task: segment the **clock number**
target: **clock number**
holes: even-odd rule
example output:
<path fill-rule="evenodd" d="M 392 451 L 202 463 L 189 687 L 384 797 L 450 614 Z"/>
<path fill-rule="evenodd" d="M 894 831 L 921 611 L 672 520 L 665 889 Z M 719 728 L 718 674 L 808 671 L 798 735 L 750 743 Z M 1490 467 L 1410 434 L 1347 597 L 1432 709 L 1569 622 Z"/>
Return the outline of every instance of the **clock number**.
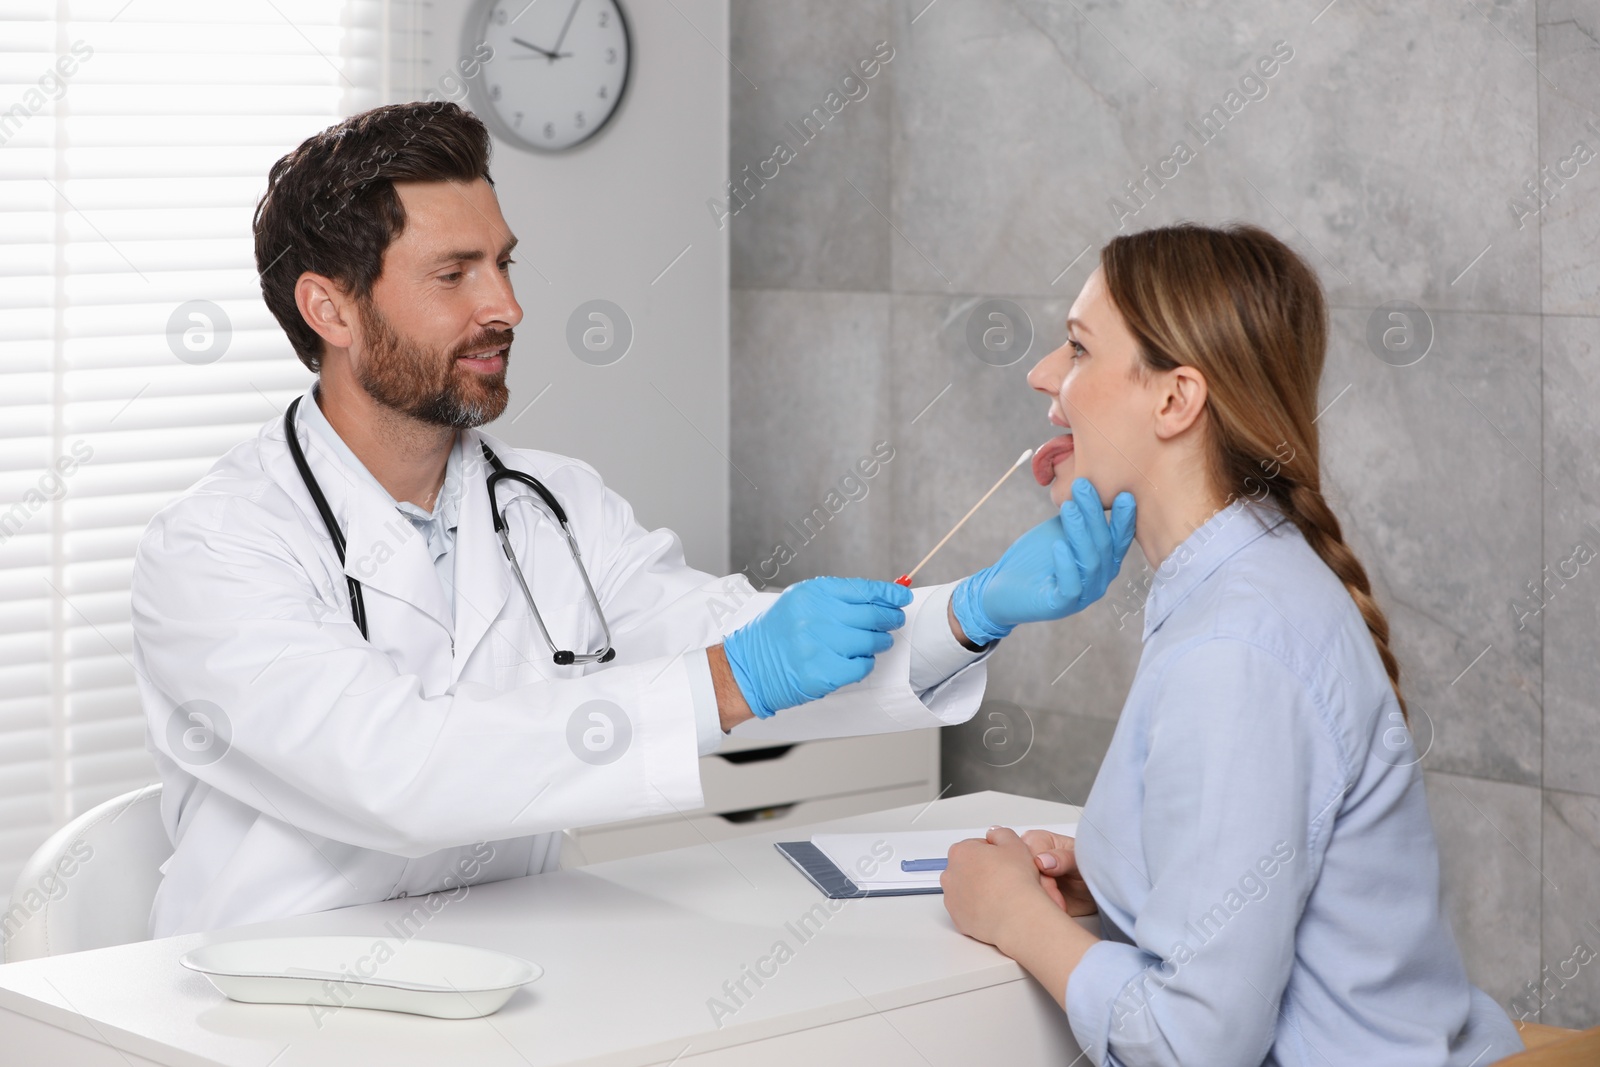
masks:
<path fill-rule="evenodd" d="M 588 36 L 591 44 L 563 50 L 559 40 L 552 51 L 536 48 L 526 55 L 519 51 L 515 58 L 528 59 L 541 52 L 554 68 L 556 59 L 577 54 L 588 56 L 590 75 L 581 74 L 585 62 L 577 57 L 569 64 L 578 83 L 569 85 L 566 101 L 568 119 L 561 119 L 560 95 L 549 101 L 556 107 L 534 107 L 522 82 L 493 84 L 497 76 L 488 61 L 496 52 L 485 44 L 478 47 L 488 55 L 477 54 L 470 72 L 464 61 L 461 82 L 471 81 L 470 89 L 492 112 L 504 134 L 524 148 L 544 152 L 569 148 L 601 131 L 624 96 L 632 57 L 629 36 L 629 21 L 619 0 L 597 0 L 592 4 L 572 0 L 561 6 L 561 15 L 571 24 L 571 39 Z M 485 37 L 500 40 L 513 31 L 522 11 L 533 0 L 483 0 L 477 24 Z M 594 21 L 586 32 L 574 19 L 578 7 L 587 7 Z M 538 63 L 516 70 L 519 76 L 534 69 L 544 70 L 548 64 Z M 584 100 L 584 82 L 595 89 L 595 95 Z M 597 66 L 621 67 L 620 72 L 602 72 Z M 452 84 L 452 90 L 468 88 Z M 536 35 L 530 39 L 543 44 Z"/>

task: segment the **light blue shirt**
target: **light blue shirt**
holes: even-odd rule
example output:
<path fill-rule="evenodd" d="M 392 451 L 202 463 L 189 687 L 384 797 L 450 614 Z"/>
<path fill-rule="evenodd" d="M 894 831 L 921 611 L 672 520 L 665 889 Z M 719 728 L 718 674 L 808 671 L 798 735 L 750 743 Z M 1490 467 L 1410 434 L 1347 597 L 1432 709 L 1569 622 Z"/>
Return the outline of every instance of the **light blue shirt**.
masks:
<path fill-rule="evenodd" d="M 1075 1036 L 1092 1064 L 1379 1065 L 1482 1067 L 1523 1047 L 1506 1013 L 1468 980 L 1447 919 L 1440 911 L 1439 864 L 1416 755 L 1370 633 L 1343 585 L 1282 515 L 1237 501 L 1196 530 L 1158 569 L 1145 604 L 1143 656 L 1111 744 L 1084 808 L 1077 841 L 1078 863 L 1100 909 L 1104 940 L 1091 947 L 1069 979 L 1065 1006 Z"/>
<path fill-rule="evenodd" d="M 992 647 L 979 652 L 966 649 L 955 638 L 948 625 L 946 610 L 953 586 L 931 588 L 928 605 L 920 613 L 909 636 L 912 649 L 911 688 L 923 695 L 962 669 L 988 654 Z M 448 457 L 444 482 L 431 512 L 411 502 L 394 502 L 395 507 L 425 539 L 455 623 L 454 551 L 463 487 L 463 439 L 459 433 Z M 704 650 L 695 650 L 685 655 L 696 718 L 698 749 L 702 756 L 716 751 L 725 736 L 721 727 L 710 666 Z M 321 411 L 313 390 L 311 402 L 302 403 L 296 414 L 340 460 L 346 477 L 364 481 L 393 502 L 393 498 L 346 444 Z"/>

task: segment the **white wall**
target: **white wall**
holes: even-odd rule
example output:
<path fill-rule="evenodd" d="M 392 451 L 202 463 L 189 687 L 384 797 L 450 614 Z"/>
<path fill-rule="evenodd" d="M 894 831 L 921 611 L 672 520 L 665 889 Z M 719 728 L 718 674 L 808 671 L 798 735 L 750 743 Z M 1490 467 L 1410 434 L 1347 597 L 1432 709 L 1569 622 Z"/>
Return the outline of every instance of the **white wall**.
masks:
<path fill-rule="evenodd" d="M 681 535 L 690 564 L 721 574 L 728 570 L 729 467 L 727 230 L 719 232 L 705 203 L 726 182 L 728 125 L 727 0 L 620 0 L 631 25 L 634 61 L 625 99 L 607 127 L 586 145 L 556 156 L 525 152 L 497 140 L 490 165 L 504 214 L 519 242 L 511 275 L 524 312 L 508 374 L 513 397 L 505 415 L 488 429 L 513 444 L 564 453 L 590 462 L 630 502 L 646 527 L 668 526 Z M 599 297 L 621 306 L 633 322 L 634 342 L 624 359 L 603 368 L 582 363 L 566 346 L 566 320 L 578 305 Z M 476 5 L 459 1 L 424 6 L 420 95 L 477 42 L 463 40 L 463 26 Z M 660 277 L 687 245 L 689 251 Z M 549 386 L 532 408 L 523 408 Z"/>

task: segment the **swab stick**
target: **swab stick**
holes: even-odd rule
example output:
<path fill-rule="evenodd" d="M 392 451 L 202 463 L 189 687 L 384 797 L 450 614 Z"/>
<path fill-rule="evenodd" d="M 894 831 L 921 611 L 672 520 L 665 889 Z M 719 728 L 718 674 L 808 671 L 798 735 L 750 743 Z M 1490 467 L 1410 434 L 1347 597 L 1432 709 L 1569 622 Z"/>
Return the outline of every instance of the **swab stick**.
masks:
<path fill-rule="evenodd" d="M 955 534 L 971 517 L 1000 487 L 1013 472 L 1033 456 L 1034 450 L 1030 448 L 1024 451 L 1013 464 L 916 566 L 896 580 L 896 584 L 909 588 L 915 575 Z"/>

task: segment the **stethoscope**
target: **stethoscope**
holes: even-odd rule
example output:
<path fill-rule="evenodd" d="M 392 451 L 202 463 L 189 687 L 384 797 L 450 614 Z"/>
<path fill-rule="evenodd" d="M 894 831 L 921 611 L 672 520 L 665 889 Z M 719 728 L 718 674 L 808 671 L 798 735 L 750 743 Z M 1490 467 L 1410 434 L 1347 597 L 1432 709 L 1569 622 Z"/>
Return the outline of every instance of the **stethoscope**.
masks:
<path fill-rule="evenodd" d="M 505 467 L 486 443 L 480 442 L 483 456 L 493 470 L 487 478 L 487 489 L 494 529 L 540 632 L 553 654 L 555 664 L 565 666 L 580 662 L 610 662 L 615 656 L 608 624 L 591 582 L 564 510 L 544 484 L 531 475 Z M 496 504 L 496 487 L 503 480 L 519 482 L 537 494 L 558 522 L 604 632 L 604 644 L 601 652 L 581 653 L 557 649 L 537 608 L 511 544 L 503 512 Z M 346 553 L 345 539 L 298 442 L 296 430 L 296 413 L 300 398 L 296 398 L 288 407 L 284 420 L 286 439 L 292 457 L 331 538 L 342 568 Z M 362 587 L 357 579 L 347 574 L 352 616 L 364 639 L 369 637 Z"/>

